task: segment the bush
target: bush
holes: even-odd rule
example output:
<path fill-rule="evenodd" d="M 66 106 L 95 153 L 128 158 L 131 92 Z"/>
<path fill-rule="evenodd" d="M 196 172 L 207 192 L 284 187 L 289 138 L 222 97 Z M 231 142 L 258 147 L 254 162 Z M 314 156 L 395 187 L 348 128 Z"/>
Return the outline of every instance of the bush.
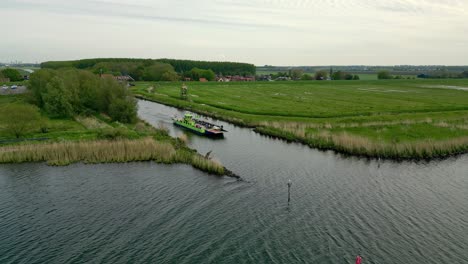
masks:
<path fill-rule="evenodd" d="M 326 80 L 328 76 L 328 73 L 326 71 L 322 70 L 317 72 L 316 72 L 314 77 L 316 81 L 317 80 Z"/>
<path fill-rule="evenodd" d="M 23 77 L 19 71 L 15 69 L 11 68 L 6 68 L 1 71 L 1 73 L 5 78 L 9 78 L 11 82 L 22 81 L 23 79 Z"/>
<path fill-rule="evenodd" d="M 301 76 L 301 80 L 313 80 L 314 79 L 313 76 L 312 76 L 309 74 L 304 74 Z"/>
<path fill-rule="evenodd" d="M 2 111 L 8 114 L 2 116 L 1 122 L 4 127 L 5 131 L 11 134 L 17 138 L 21 137 L 32 130 L 37 127 L 40 119 L 40 115 L 39 110 L 35 106 L 24 104 L 19 105 L 15 104 L 9 104 L 2 108 Z"/>
<path fill-rule="evenodd" d="M 112 101 L 109 106 L 109 116 L 115 121 L 117 121 L 125 123 L 132 123 L 136 120 L 137 110 L 136 103 L 134 99 L 130 97 L 122 99 L 123 98 L 117 98 Z"/>
<path fill-rule="evenodd" d="M 378 74 L 378 79 L 391 79 L 394 77 L 387 71 L 379 71 Z"/>
<path fill-rule="evenodd" d="M 74 110 L 71 103 L 71 94 L 69 90 L 65 88 L 63 81 L 58 77 L 53 77 L 50 81 L 46 86 L 46 92 L 42 96 L 44 104 L 44 108 L 48 114 L 54 117 L 69 117 L 73 116 Z"/>

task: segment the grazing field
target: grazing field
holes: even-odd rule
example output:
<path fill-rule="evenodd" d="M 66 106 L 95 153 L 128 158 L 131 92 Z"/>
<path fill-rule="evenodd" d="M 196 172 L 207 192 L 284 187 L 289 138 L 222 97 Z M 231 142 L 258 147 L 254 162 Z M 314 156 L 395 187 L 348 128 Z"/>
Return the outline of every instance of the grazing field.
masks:
<path fill-rule="evenodd" d="M 183 101 L 179 97 L 181 83 L 140 83 L 133 88 L 135 93 L 148 99 L 206 114 L 241 125 L 255 127 L 257 131 L 291 140 L 297 140 L 318 148 L 333 149 L 352 154 L 396 158 L 425 158 L 440 157 L 468 151 L 468 80 L 381 80 L 379 81 L 331 81 L 228 83 L 189 83 L 189 101 Z"/>

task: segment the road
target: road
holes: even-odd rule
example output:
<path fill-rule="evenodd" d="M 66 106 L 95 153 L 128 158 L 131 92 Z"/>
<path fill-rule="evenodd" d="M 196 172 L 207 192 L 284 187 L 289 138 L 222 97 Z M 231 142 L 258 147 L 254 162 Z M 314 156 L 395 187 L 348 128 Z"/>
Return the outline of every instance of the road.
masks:
<path fill-rule="evenodd" d="M 11 89 L 9 85 L 9 88 L 7 89 L 2 89 L 4 88 L 0 87 L 0 94 L 1 95 L 20 94 L 25 93 L 27 90 L 26 86 L 19 86 L 15 89 Z"/>

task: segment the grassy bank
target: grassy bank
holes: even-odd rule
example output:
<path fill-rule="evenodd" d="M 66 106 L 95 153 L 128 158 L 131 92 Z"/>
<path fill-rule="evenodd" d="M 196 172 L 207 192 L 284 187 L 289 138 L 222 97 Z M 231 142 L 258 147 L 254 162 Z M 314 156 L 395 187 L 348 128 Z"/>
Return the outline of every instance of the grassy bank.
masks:
<path fill-rule="evenodd" d="M 170 137 L 165 129 L 157 129 L 145 122 L 140 120 L 131 124 L 124 124 L 112 121 L 105 114 L 100 114 L 63 119 L 51 118 L 37 108 L 40 118 L 36 123 L 26 127 L 18 139 L 11 131 L 13 129 L 4 122 L 0 122 L 0 163 L 45 162 L 51 165 L 66 165 L 77 162 L 92 163 L 99 163 L 145 161 L 153 161 L 161 163 L 177 163 L 188 164 L 203 171 L 222 176 L 225 172 L 223 166 L 217 162 L 203 157 L 194 150 L 188 148 L 182 140 Z M 10 105 L 27 105 L 27 95 L 11 95 L 7 96 L 0 96 L 0 120 L 6 120 L 11 113 L 3 110 L 10 109 Z"/>
<path fill-rule="evenodd" d="M 133 88 L 135 94 L 144 98 L 211 116 L 244 126 L 255 127 L 258 132 L 290 140 L 303 142 L 313 147 L 324 149 L 331 149 L 349 154 L 400 159 L 428 159 L 468 152 L 468 80 L 379 80 L 381 81 L 281 82 L 227 83 L 189 83 L 189 101 L 179 99 L 180 83 L 140 83 Z"/>

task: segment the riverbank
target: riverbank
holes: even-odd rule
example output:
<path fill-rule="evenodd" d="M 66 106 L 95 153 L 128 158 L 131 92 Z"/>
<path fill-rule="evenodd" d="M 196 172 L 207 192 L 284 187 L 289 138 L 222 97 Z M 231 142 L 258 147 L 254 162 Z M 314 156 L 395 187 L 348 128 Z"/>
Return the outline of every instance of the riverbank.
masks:
<path fill-rule="evenodd" d="M 180 83 L 162 83 L 155 85 L 148 83 L 139 83 L 132 90 L 137 97 L 209 116 L 241 126 L 254 128 L 259 133 L 305 144 L 318 149 L 331 150 L 351 155 L 401 160 L 442 158 L 468 152 L 468 110 L 465 103 L 468 98 L 468 92 L 462 90 L 445 88 L 468 86 L 468 80 L 414 80 L 394 81 L 329 82 L 238 83 L 221 84 L 217 83 L 189 83 L 189 100 L 180 100 L 179 95 Z"/>
<path fill-rule="evenodd" d="M 142 120 L 129 124 L 125 124 L 111 121 L 106 115 L 100 114 L 85 116 L 76 116 L 70 119 L 51 118 L 26 102 L 26 95 L 0 96 L 0 120 L 4 121 L 0 125 L 0 163 L 46 162 L 50 165 L 67 165 L 78 162 L 91 163 L 117 163 L 137 161 L 154 161 L 160 163 L 172 164 L 177 163 L 188 164 L 202 171 L 217 175 L 225 175 L 238 178 L 216 161 L 208 159 L 187 147 L 184 141 L 179 139 L 170 137 L 164 127 L 155 128 Z M 25 107 L 34 118 L 26 121 L 12 118 L 13 114 L 23 114 L 7 112 L 10 108 L 20 111 Z"/>

